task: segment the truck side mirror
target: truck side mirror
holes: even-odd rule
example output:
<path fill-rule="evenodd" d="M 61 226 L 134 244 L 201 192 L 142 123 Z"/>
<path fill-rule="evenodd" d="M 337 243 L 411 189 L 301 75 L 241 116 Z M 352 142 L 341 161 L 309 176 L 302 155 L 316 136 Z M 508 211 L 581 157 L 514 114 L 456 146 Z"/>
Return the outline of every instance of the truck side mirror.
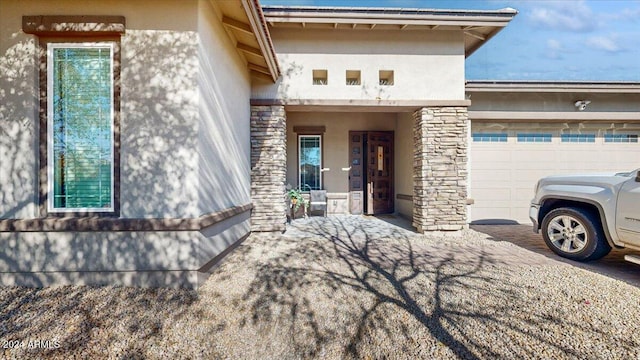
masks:
<path fill-rule="evenodd" d="M 636 173 L 635 181 L 638 182 L 640 182 L 640 171 L 639 169 Z"/>

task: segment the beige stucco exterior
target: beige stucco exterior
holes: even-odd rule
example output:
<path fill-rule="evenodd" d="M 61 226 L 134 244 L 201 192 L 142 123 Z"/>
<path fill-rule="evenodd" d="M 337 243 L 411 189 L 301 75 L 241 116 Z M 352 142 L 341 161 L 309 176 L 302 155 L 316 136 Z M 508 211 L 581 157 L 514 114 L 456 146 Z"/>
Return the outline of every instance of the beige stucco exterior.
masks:
<path fill-rule="evenodd" d="M 426 129 L 439 121 L 446 121 L 453 129 L 465 124 L 464 59 L 509 22 L 516 12 L 510 9 L 494 12 L 379 12 L 325 29 L 303 29 L 270 28 L 254 0 L 238 0 L 219 2 L 206 0 L 137 2 L 118 0 L 103 2 L 9 0 L 0 2 L 0 79 L 3 101 L 0 105 L 0 152 L 2 159 L 0 166 L 0 241 L 4 242 L 10 259 L 0 265 L 2 283 L 41 285 L 52 283 L 111 283 L 168 285 L 173 282 L 195 284 L 201 273 L 253 228 L 248 211 L 255 204 L 260 207 L 258 231 L 271 231 L 270 219 L 284 220 L 280 198 L 287 182 L 297 186 L 297 140 L 294 127 L 323 126 L 324 187 L 329 191 L 329 213 L 348 212 L 348 131 L 392 131 L 395 135 L 393 194 L 396 212 L 411 217 L 415 194 L 422 196 L 424 185 L 416 189 L 416 177 L 426 180 L 424 168 L 416 175 L 416 147 L 426 149 L 432 144 L 414 135 L 414 124 Z M 40 113 L 39 36 L 59 35 L 75 26 L 54 23 L 51 16 L 75 16 L 89 42 L 94 28 L 78 15 L 117 16 L 116 32 L 108 36 L 120 36 L 119 120 L 120 132 L 117 218 L 40 218 L 43 214 L 40 194 L 44 181 L 40 164 L 44 155 Z M 22 16 L 40 16 L 30 20 L 29 36 L 22 31 Z M 442 189 L 445 196 L 432 199 L 445 207 L 450 189 Z M 347 71 L 359 74 L 356 83 L 347 84 Z M 328 76 L 314 85 L 314 69 Z M 311 13 L 311 22 L 327 22 L 326 18 Z M 444 150 L 437 162 L 448 161 L 449 150 Z M 417 122 L 416 110 L 429 107 Z M 337 10 L 347 17 L 354 18 L 350 10 Z M 361 20 L 373 21 L 363 28 Z"/>
<path fill-rule="evenodd" d="M 349 212 L 349 131 L 394 131 L 394 173 L 393 186 L 394 212 L 408 218 L 413 217 L 414 169 L 414 112 L 426 106 L 438 107 L 468 106 L 464 91 L 464 64 L 467 53 L 465 34 L 460 27 L 419 26 L 406 29 L 409 24 L 417 24 L 411 16 L 398 15 L 392 20 L 378 18 L 373 14 L 370 19 L 354 21 L 351 25 L 349 10 L 336 9 L 336 13 L 322 15 L 277 9 L 267 11 L 267 19 L 282 72 L 281 78 L 274 84 L 264 81 L 254 81 L 252 88 L 252 100 L 284 104 L 287 111 L 287 166 L 286 183 L 292 187 L 298 187 L 298 135 L 293 129 L 297 127 L 324 127 L 325 131 L 322 135 L 322 187 L 328 191 L 328 203 L 329 213 Z M 393 73 L 393 84 L 381 82 L 382 77 Z M 392 26 L 390 21 L 400 21 L 400 26 Z M 371 20 L 370 24 L 365 26 L 358 22 Z M 338 20 L 332 25 L 333 15 Z M 358 81 L 350 81 L 355 75 Z"/>
<path fill-rule="evenodd" d="M 22 33 L 22 15 L 117 15 L 126 18 L 126 30 L 121 39 L 121 76 L 120 219 L 191 219 L 230 208 L 249 204 L 250 139 L 249 126 L 250 77 L 246 59 L 239 54 L 235 43 L 222 24 L 223 15 L 213 1 L 117 1 L 104 2 L 3 0 L 0 4 L 0 88 L 0 219 L 34 219 L 39 217 L 38 191 L 39 121 L 37 36 Z M 0 263 L 0 271 L 7 273 L 0 280 L 5 284 L 45 285 L 49 283 L 118 283 L 142 285 L 196 285 L 199 271 L 206 269 L 208 262 L 250 232 L 250 220 L 247 212 L 200 230 L 129 232 L 0 232 L 0 239 L 10 260 Z"/>
<path fill-rule="evenodd" d="M 393 31 L 284 29 L 272 27 L 271 32 L 283 75 L 276 84 L 265 83 L 255 83 L 252 90 L 252 98 L 259 99 L 372 100 L 464 100 L 464 45 L 462 31 Z M 313 85 L 313 70 L 326 70 L 328 74 L 327 85 Z M 346 70 L 361 72 L 361 85 L 346 85 Z M 393 71 L 394 85 L 379 85 L 379 74 L 380 70 Z"/>
<path fill-rule="evenodd" d="M 411 113 L 398 113 L 397 124 L 395 134 L 395 159 L 394 157 L 395 167 L 395 211 L 406 218 L 412 218 L 413 214 L 413 203 L 411 199 L 402 196 L 398 197 L 398 195 L 407 195 L 412 196 L 413 192 L 413 146 L 413 117 Z"/>

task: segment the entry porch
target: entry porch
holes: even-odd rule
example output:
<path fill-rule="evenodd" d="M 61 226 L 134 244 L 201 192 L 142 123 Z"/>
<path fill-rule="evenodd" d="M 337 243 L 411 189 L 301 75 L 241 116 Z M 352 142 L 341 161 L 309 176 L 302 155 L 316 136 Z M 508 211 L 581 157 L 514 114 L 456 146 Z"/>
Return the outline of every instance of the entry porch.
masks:
<path fill-rule="evenodd" d="M 467 167 L 468 119 L 465 106 L 396 107 L 374 108 L 343 107 L 339 109 L 296 106 L 254 104 L 252 108 L 251 126 L 252 142 L 252 198 L 254 205 L 252 224 L 252 231 L 284 231 L 288 209 L 285 194 L 288 188 L 297 188 L 307 196 L 310 190 L 325 190 L 327 194 L 327 214 L 332 215 L 365 214 L 369 215 L 394 214 L 410 219 L 418 232 L 438 230 L 459 230 L 467 227 Z"/>

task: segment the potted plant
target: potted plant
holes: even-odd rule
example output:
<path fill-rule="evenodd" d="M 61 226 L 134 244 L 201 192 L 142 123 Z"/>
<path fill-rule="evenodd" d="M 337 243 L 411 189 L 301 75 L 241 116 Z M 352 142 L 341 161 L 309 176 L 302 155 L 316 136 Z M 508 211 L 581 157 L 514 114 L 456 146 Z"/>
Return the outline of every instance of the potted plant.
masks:
<path fill-rule="evenodd" d="M 299 189 L 291 189 L 287 191 L 287 195 L 290 201 L 291 211 L 291 218 L 293 219 L 301 217 L 306 217 L 306 211 L 309 205 L 307 200 L 303 196 Z"/>

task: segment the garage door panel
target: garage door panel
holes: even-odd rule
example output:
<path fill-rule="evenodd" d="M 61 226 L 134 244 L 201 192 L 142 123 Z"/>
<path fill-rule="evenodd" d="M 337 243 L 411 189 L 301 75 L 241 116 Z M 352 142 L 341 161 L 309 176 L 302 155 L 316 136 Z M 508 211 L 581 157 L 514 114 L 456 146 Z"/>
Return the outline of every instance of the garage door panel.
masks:
<path fill-rule="evenodd" d="M 524 162 L 539 161 L 552 158 L 556 155 L 555 151 L 551 150 L 535 149 L 532 148 L 522 149 L 519 147 L 513 150 L 513 158 L 515 162 Z M 545 145 L 537 145 L 540 146 L 547 146 Z"/>
<path fill-rule="evenodd" d="M 488 179 L 499 182 L 504 181 L 510 181 L 511 177 L 511 169 L 502 170 L 498 169 L 490 170 L 478 169 L 474 169 L 474 175 L 481 179 Z"/>
<path fill-rule="evenodd" d="M 514 182 L 530 182 L 535 183 L 539 177 L 548 175 L 550 170 L 554 170 L 553 168 L 547 167 L 542 169 L 529 169 L 531 168 L 523 169 L 514 169 L 512 174 L 512 178 Z"/>
<path fill-rule="evenodd" d="M 511 189 L 502 187 L 503 188 L 491 188 L 473 191 L 474 190 L 470 191 L 470 195 L 476 203 L 484 201 L 495 201 L 496 206 L 500 203 L 501 199 L 505 206 L 508 206 L 510 201 L 511 195 Z"/>
<path fill-rule="evenodd" d="M 534 189 L 535 183 L 534 183 L 529 187 L 519 187 L 514 190 L 512 197 L 513 199 L 522 203 L 526 204 L 527 209 L 528 209 L 528 205 L 530 200 L 534 197 Z M 513 205 L 516 206 L 518 205 Z"/>
<path fill-rule="evenodd" d="M 490 158 L 496 159 L 504 161 L 509 161 L 511 156 L 509 152 L 502 151 L 508 148 L 508 145 L 505 144 L 500 147 L 496 147 L 496 145 L 483 144 L 483 146 L 479 146 L 475 144 L 471 146 L 471 147 L 475 154 L 482 154 Z"/>
<path fill-rule="evenodd" d="M 519 143 L 512 138 L 506 143 L 494 143 L 470 144 L 470 196 L 475 202 L 470 208 L 470 220 L 475 221 L 491 219 L 513 220 L 529 225 L 528 213 L 529 203 L 533 197 L 534 187 L 539 178 L 551 175 L 565 175 L 585 173 L 610 173 L 633 170 L 640 167 L 640 143 L 605 143 L 601 137 L 597 137 L 594 143 L 563 143 L 555 134 L 551 143 Z M 526 125 L 520 124 L 520 128 Z"/>
<path fill-rule="evenodd" d="M 499 170 L 511 170 L 512 168 L 512 164 L 514 164 L 510 161 L 504 161 L 506 162 L 488 160 L 474 166 L 473 168 L 476 170 L 484 170 L 488 171 Z"/>
<path fill-rule="evenodd" d="M 483 220 L 512 220 L 511 211 L 511 207 L 472 207 L 471 214 L 474 219 L 478 221 Z"/>
<path fill-rule="evenodd" d="M 476 164 L 476 169 L 509 169 L 512 163 L 511 156 L 509 152 L 501 151 L 475 151 L 473 156 L 479 160 Z"/>
<path fill-rule="evenodd" d="M 488 192 L 494 192 L 498 190 L 501 191 L 505 189 L 509 189 L 510 184 L 501 183 L 493 181 L 489 181 L 477 182 L 472 179 L 473 184 L 470 187 L 470 194 L 472 195 L 481 191 L 487 192 L 487 190 L 491 190 Z"/>
<path fill-rule="evenodd" d="M 525 207 L 519 206 L 521 207 L 511 207 L 511 219 L 515 219 L 514 220 L 524 224 L 531 224 L 531 222 L 528 216 L 529 206 L 528 208 L 528 205 Z M 529 203 L 530 199 L 526 201 L 527 205 Z M 518 220 L 516 219 L 527 219 L 525 220 Z"/>

